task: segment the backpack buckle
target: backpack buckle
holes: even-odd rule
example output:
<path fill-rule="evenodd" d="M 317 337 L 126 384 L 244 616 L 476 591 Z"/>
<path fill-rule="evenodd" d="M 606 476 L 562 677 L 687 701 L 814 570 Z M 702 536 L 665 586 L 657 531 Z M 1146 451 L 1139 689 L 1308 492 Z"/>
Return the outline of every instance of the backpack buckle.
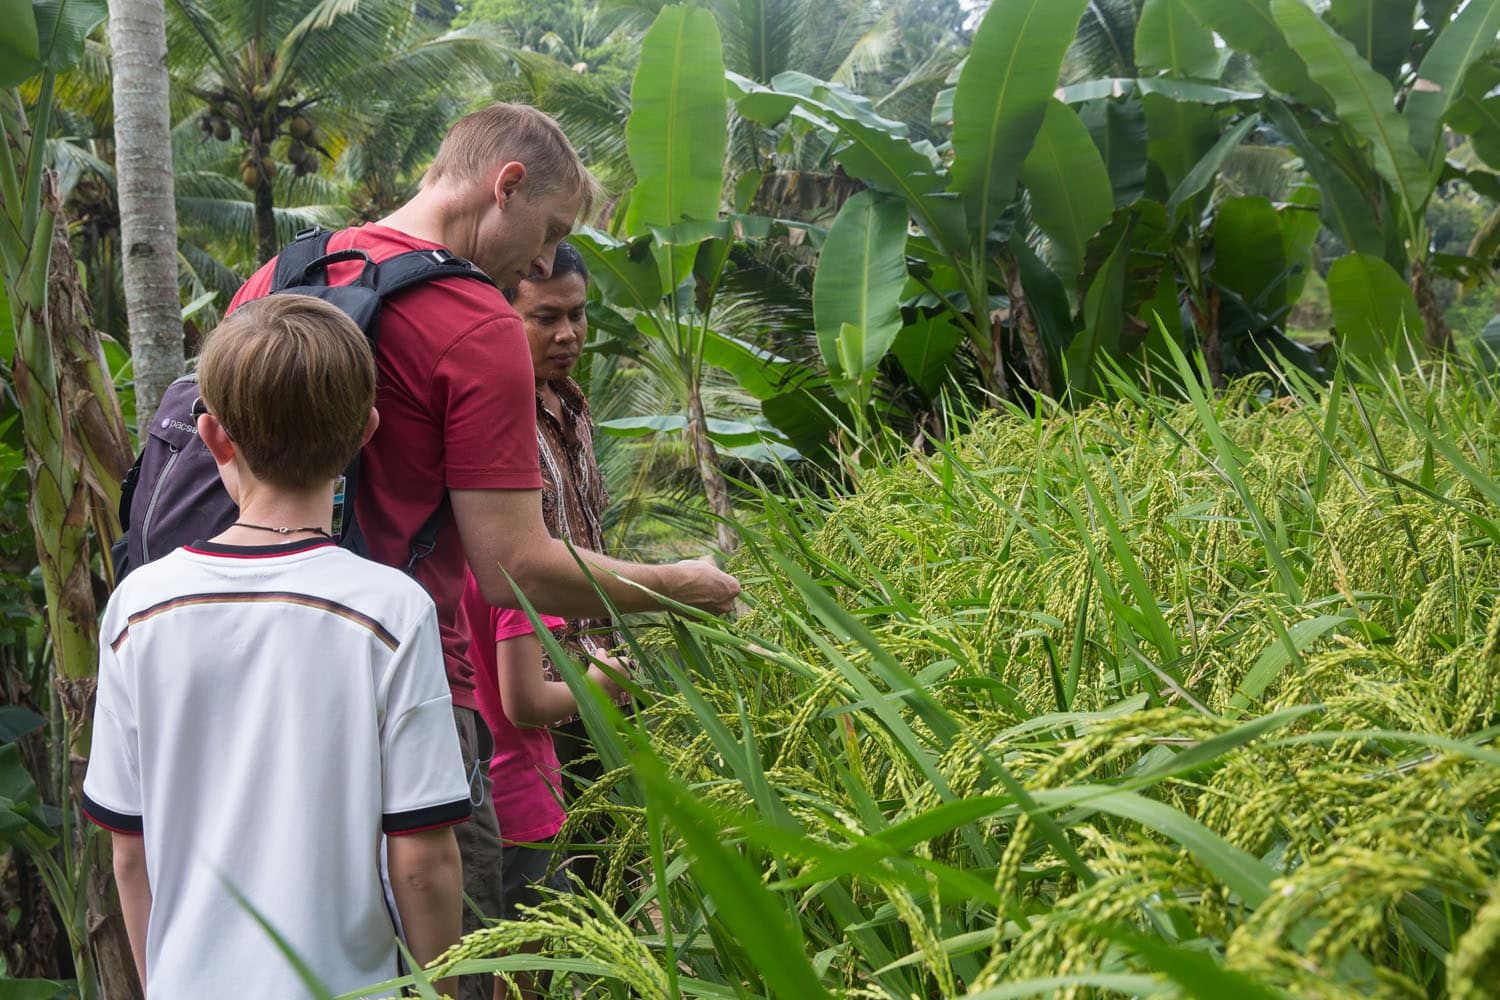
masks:
<path fill-rule="evenodd" d="M 435 533 L 431 540 L 414 540 L 409 551 L 409 557 L 403 572 L 410 576 L 414 576 L 418 564 L 430 556 L 436 547 Z"/>
<path fill-rule="evenodd" d="M 458 256 L 445 249 L 437 249 L 430 251 L 435 263 L 442 266 L 470 269 L 472 266 L 466 259 Z"/>

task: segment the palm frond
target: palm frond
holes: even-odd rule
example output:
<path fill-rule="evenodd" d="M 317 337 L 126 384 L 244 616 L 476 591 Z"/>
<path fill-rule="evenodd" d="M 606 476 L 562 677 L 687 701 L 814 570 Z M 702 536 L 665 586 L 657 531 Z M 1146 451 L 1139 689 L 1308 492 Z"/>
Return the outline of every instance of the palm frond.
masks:
<path fill-rule="evenodd" d="M 409 99 L 412 94 L 437 93 L 477 93 L 495 77 L 510 70 L 511 49 L 500 42 L 493 33 L 478 29 L 464 29 L 401 49 L 382 60 L 372 61 L 367 56 L 361 65 L 344 70 L 336 78 L 324 81 L 322 92 L 339 98 L 343 104 L 355 110 L 373 94 Z"/>
<path fill-rule="evenodd" d="M 900 45 L 900 37 L 894 12 L 888 11 L 855 42 L 832 76 L 832 80 L 857 89 L 862 78 L 881 70 L 887 61 Z"/>
<path fill-rule="evenodd" d="M 1089 0 L 1074 40 L 1067 52 L 1063 63 L 1062 82 L 1066 84 L 1099 77 L 1132 77 L 1137 75 L 1134 57 L 1134 36 L 1140 8 L 1139 0 Z"/>
<path fill-rule="evenodd" d="M 762 83 L 767 83 L 777 74 L 793 67 L 798 38 L 808 21 L 813 6 L 801 0 L 718 0 L 712 5 L 723 35 L 726 67 Z"/>
<path fill-rule="evenodd" d="M 530 52 L 514 52 L 513 59 L 517 72 L 513 78 L 497 88 L 496 96 L 533 105 L 554 117 L 591 170 L 613 191 L 625 191 L 635 181 L 625 144 L 624 125 L 629 113 L 629 96 L 591 75 L 576 73 L 569 67 L 548 56 Z"/>
<path fill-rule="evenodd" d="M 841 0 L 822 4 L 809 3 L 803 27 L 796 39 L 792 59 L 794 67 L 822 79 L 830 79 L 849 54 L 882 15 L 877 7 L 854 0 Z"/>

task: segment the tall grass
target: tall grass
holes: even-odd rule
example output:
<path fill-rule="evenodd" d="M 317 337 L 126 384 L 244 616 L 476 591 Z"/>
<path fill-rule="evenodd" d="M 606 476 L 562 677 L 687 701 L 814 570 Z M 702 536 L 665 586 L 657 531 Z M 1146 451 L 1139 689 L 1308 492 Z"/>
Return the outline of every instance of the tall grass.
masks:
<path fill-rule="evenodd" d="M 606 817 L 613 828 L 604 893 L 550 901 L 530 920 L 479 931 L 449 956 L 467 968 L 513 968 L 539 960 L 481 957 L 538 937 L 556 996 L 649 997 L 1391 996 L 1493 997 L 1500 983 L 1500 754 L 1492 749 L 1500 678 L 1500 413 L 1487 383 L 1444 369 L 1379 386 L 1246 383 L 1217 399 L 1192 390 L 1063 412 L 995 414 L 929 457 L 905 456 L 865 476 L 858 494 L 835 502 L 770 496 L 737 566 L 753 608 L 733 625 L 689 615 L 634 632 L 645 709 L 629 722 L 595 699 L 587 715 L 611 772 L 570 808 L 569 831 Z"/>

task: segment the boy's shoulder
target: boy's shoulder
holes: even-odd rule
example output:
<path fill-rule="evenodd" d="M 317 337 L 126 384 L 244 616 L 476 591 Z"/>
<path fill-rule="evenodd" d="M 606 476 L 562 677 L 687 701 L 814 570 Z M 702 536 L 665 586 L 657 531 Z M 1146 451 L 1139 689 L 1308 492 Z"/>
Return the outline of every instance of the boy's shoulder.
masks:
<path fill-rule="evenodd" d="M 324 557 L 334 569 L 339 585 L 349 593 L 349 603 L 361 608 L 377 606 L 387 608 L 404 619 L 420 616 L 434 610 L 434 604 L 426 589 L 407 573 L 340 547 L 329 549 Z"/>
<path fill-rule="evenodd" d="M 132 616 L 162 604 L 194 596 L 208 597 L 211 593 L 233 593 L 269 590 L 300 593 L 340 604 L 381 622 L 387 629 L 400 635 L 414 627 L 424 616 L 433 613 L 433 601 L 425 589 L 404 572 L 332 545 L 318 549 L 317 558 L 293 560 L 274 566 L 257 560 L 254 574 L 237 573 L 250 561 L 195 550 L 185 545 L 131 572 L 116 588 L 105 607 L 105 630 L 122 628 Z"/>
<path fill-rule="evenodd" d="M 106 606 L 106 616 L 113 614 L 131 614 L 162 600 L 183 595 L 192 591 L 189 580 L 184 574 L 184 562 L 181 558 L 182 549 L 177 549 L 132 570 L 126 578 L 119 581 L 111 593 Z"/>

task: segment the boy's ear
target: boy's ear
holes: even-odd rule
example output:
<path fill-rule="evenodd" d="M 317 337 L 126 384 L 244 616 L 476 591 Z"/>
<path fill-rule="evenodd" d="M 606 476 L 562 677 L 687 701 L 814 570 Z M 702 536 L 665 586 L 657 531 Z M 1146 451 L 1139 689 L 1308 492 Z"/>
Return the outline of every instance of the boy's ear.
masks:
<path fill-rule="evenodd" d="M 237 448 L 219 421 L 214 415 L 206 413 L 198 416 L 197 421 L 198 434 L 205 444 L 217 465 L 219 474 L 226 490 L 233 501 L 238 504 L 240 500 L 240 474 L 237 461 Z"/>
<path fill-rule="evenodd" d="M 218 465 L 222 466 L 232 463 L 236 453 L 235 445 L 216 417 L 208 412 L 197 416 L 197 427 L 198 433 Z"/>
<path fill-rule="evenodd" d="M 378 428 L 380 421 L 379 410 L 372 406 L 361 441 L 361 448 L 369 442 Z"/>

